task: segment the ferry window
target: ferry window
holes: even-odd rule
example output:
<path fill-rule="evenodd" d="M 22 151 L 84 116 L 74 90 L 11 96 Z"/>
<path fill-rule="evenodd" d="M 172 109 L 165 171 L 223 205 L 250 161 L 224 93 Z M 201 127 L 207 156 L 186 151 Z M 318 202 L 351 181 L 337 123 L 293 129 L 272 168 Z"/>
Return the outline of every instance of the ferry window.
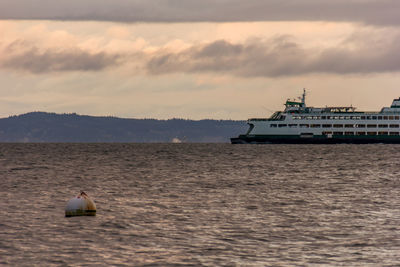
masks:
<path fill-rule="evenodd" d="M 375 132 L 367 132 L 367 135 L 377 135 L 377 133 Z"/>
<path fill-rule="evenodd" d="M 355 126 L 352 124 L 345 124 L 345 128 L 352 128 Z"/>
<path fill-rule="evenodd" d="M 377 126 L 380 128 L 386 128 L 389 126 L 386 124 L 381 124 Z"/>
<path fill-rule="evenodd" d="M 388 116 L 383 116 L 383 119 L 386 120 L 388 119 Z"/>
<path fill-rule="evenodd" d="M 389 120 L 393 120 L 394 118 L 394 116 L 389 116 Z"/>
<path fill-rule="evenodd" d="M 345 119 L 348 120 L 352 118 L 350 116 L 346 116 Z"/>
<path fill-rule="evenodd" d="M 357 124 L 356 127 L 359 128 L 365 128 L 365 125 L 363 124 Z"/>
<path fill-rule="evenodd" d="M 285 120 L 285 117 L 287 116 L 282 116 L 281 115 L 280 120 Z"/>
<path fill-rule="evenodd" d="M 372 116 L 372 119 L 375 120 L 377 119 L 377 116 Z"/>
<path fill-rule="evenodd" d="M 334 124 L 333 127 L 338 128 L 340 128 L 344 126 L 341 124 Z"/>
<path fill-rule="evenodd" d="M 332 119 L 332 117 L 330 116 L 325 117 L 328 119 Z"/>
<path fill-rule="evenodd" d="M 333 135 L 343 135 L 343 132 L 333 132 Z"/>
<path fill-rule="evenodd" d="M 362 120 L 366 119 L 366 116 L 361 116 L 361 119 L 364 119 Z M 353 117 L 352 117 L 353 119 L 355 118 Z"/>
<path fill-rule="evenodd" d="M 326 116 L 321 116 L 321 119 L 325 120 L 326 118 Z"/>
<path fill-rule="evenodd" d="M 369 124 L 368 123 L 367 128 L 375 128 L 378 126 L 373 124 Z"/>
<path fill-rule="evenodd" d="M 371 116 L 367 116 L 366 119 L 369 120 L 371 119 Z"/>
<path fill-rule="evenodd" d="M 319 118 L 317 116 L 313 116 L 313 119 L 316 120 Z"/>
<path fill-rule="evenodd" d="M 342 120 L 346 118 L 344 116 L 340 116 L 340 117 L 338 118 Z"/>
<path fill-rule="evenodd" d="M 390 128 L 399 128 L 399 125 L 397 124 L 392 124 L 391 123 Z"/>
<path fill-rule="evenodd" d="M 378 120 L 382 120 L 382 116 L 378 116 Z"/>
<path fill-rule="evenodd" d="M 299 125 L 295 124 L 289 124 L 289 127 L 294 128 L 295 128 Z"/>
<path fill-rule="evenodd" d="M 400 116 L 395 116 L 395 119 L 398 120 L 400 119 Z"/>
<path fill-rule="evenodd" d="M 399 135 L 399 132 L 390 132 L 390 135 Z"/>
<path fill-rule="evenodd" d="M 365 135 L 367 133 L 363 132 L 358 132 L 355 134 L 360 135 Z"/>
<path fill-rule="evenodd" d="M 345 135 L 354 135 L 354 132 L 345 132 Z"/>
<path fill-rule="evenodd" d="M 314 128 L 319 128 L 322 126 L 319 124 L 311 124 L 311 127 Z"/>
<path fill-rule="evenodd" d="M 300 127 L 303 128 L 309 128 L 309 125 L 307 124 L 300 124 Z"/>
<path fill-rule="evenodd" d="M 330 124 L 323 124 L 322 127 L 325 128 L 329 128 L 333 126 Z"/>
<path fill-rule="evenodd" d="M 278 124 L 279 128 L 286 127 L 288 126 L 285 124 Z"/>
<path fill-rule="evenodd" d="M 382 135 L 388 135 L 388 132 L 380 132 L 377 134 Z"/>
<path fill-rule="evenodd" d="M 322 132 L 323 136 L 324 135 L 332 134 L 332 132 L 328 131 Z"/>
<path fill-rule="evenodd" d="M 277 124 L 270 124 L 270 127 L 276 128 L 277 126 Z"/>

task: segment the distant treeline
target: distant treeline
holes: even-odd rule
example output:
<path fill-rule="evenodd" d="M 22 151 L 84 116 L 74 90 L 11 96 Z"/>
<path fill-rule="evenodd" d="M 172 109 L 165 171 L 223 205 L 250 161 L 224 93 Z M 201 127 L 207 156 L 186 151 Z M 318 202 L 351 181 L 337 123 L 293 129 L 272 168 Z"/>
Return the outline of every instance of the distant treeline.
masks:
<path fill-rule="evenodd" d="M 199 120 L 199 121 L 179 119 L 162 120 L 150 119 L 131 119 L 112 117 L 103 117 L 87 116 L 75 114 L 61 114 L 41 112 L 32 112 L 26 114 L 0 119 L 0 142 L 137 142 L 141 143 L 152 142 L 202 142 L 220 142 L 225 143 L 229 142 L 229 138 L 236 136 L 246 131 L 247 127 L 245 121 L 222 120 Z"/>

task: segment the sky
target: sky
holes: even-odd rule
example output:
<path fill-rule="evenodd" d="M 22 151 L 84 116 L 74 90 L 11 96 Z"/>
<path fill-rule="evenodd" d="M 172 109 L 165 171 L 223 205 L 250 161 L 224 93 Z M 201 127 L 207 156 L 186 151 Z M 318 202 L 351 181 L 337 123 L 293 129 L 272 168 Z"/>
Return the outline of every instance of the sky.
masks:
<path fill-rule="evenodd" d="M 267 117 L 274 111 L 283 109 L 286 99 L 300 96 L 304 87 L 307 91 L 307 105 L 312 106 L 355 106 L 358 110 L 378 111 L 400 95 L 400 1 L 392 0 L 161 0 L 0 0 L 0 118 L 36 111 L 133 118 L 233 119 L 242 120 L 252 117 Z"/>

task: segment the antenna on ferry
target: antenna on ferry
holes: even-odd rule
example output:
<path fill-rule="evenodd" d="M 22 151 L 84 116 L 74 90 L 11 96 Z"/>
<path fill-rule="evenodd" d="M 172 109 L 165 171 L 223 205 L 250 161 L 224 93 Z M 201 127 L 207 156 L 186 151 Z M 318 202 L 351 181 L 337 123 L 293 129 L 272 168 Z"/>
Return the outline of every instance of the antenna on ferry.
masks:
<path fill-rule="evenodd" d="M 274 113 L 275 111 L 268 108 L 264 106 L 261 107 L 269 112 Z"/>
<path fill-rule="evenodd" d="M 302 102 L 303 107 L 306 107 L 305 101 L 306 95 L 306 90 L 307 89 L 303 88 L 302 101 Z"/>

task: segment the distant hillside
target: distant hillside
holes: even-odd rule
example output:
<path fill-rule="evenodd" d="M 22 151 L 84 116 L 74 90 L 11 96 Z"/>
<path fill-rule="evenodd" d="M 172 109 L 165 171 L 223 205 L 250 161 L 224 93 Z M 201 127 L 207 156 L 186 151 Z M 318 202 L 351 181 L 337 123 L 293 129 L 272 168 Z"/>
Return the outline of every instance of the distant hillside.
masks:
<path fill-rule="evenodd" d="M 26 114 L 0 119 L 0 142 L 170 142 L 176 138 L 185 142 L 230 142 L 229 138 L 236 136 L 246 131 L 248 125 L 243 121 L 221 120 L 202 120 L 198 121 L 178 119 L 163 120 L 147 119 L 128 119 L 112 117 L 103 117 L 85 116 L 74 114 L 60 114 L 40 112 L 33 112 Z"/>

